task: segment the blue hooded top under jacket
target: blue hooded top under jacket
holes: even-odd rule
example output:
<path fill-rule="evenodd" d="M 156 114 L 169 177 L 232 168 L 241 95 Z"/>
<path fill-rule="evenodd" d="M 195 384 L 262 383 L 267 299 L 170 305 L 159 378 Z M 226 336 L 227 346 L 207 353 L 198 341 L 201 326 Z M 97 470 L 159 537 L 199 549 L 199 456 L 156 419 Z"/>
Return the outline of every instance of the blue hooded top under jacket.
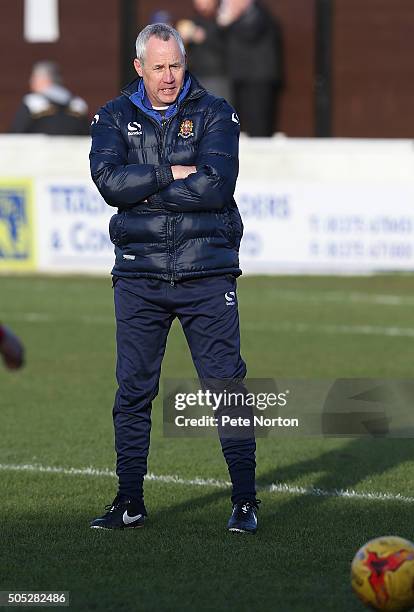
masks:
<path fill-rule="evenodd" d="M 119 210 L 110 220 L 110 237 L 115 246 L 116 259 L 112 274 L 119 276 L 156 278 L 173 282 L 186 279 L 221 274 L 240 275 L 238 252 L 243 230 L 242 222 L 233 196 L 238 172 L 238 144 L 240 128 L 237 116 L 225 100 L 212 95 L 199 85 L 193 76 L 187 73 L 182 90 L 175 104 L 170 106 L 164 118 L 151 108 L 141 79 L 136 79 L 123 91 L 121 96 L 109 102 L 99 110 L 92 124 L 92 144 L 90 158 L 92 178 L 105 201 Z M 171 165 L 196 165 L 197 171 L 185 179 L 173 180 Z"/>

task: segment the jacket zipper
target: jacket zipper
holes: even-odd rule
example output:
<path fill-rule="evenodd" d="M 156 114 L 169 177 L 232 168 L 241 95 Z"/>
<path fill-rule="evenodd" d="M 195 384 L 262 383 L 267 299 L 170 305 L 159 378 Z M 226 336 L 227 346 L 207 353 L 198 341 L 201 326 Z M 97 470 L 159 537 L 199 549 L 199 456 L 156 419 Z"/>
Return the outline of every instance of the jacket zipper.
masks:
<path fill-rule="evenodd" d="M 165 162 L 164 152 L 165 148 L 165 142 L 167 127 L 175 115 L 166 120 L 162 118 L 161 126 L 151 117 L 145 114 L 145 118 L 149 120 L 154 126 L 158 135 L 159 146 L 158 147 L 160 160 L 161 164 Z M 173 254 L 172 225 L 171 212 L 166 210 L 167 220 L 167 252 L 168 260 L 171 261 L 171 269 L 166 271 L 169 273 L 169 281 L 171 286 L 175 285 L 173 265 L 174 261 Z M 138 113 L 142 113 L 141 112 L 138 108 Z"/>
<path fill-rule="evenodd" d="M 161 130 L 159 124 L 151 117 L 145 114 L 145 117 L 151 121 L 156 128 L 157 132 L 161 134 L 161 140 L 159 150 L 160 158 L 163 164 L 165 161 L 164 153 L 165 149 L 165 144 L 167 129 L 172 120 L 192 99 L 197 99 L 195 98 L 186 99 L 174 115 L 166 120 L 162 118 L 161 126 Z M 171 267 L 169 281 L 171 286 L 175 286 L 174 266 L 175 268 L 174 259 L 174 218 L 170 212 L 171 211 L 167 211 L 167 239 L 168 259 L 171 259 Z M 139 113 L 143 111 L 138 110 Z"/>
<path fill-rule="evenodd" d="M 171 263 L 169 280 L 171 286 L 175 286 L 174 267 L 174 219 L 171 212 L 166 210 L 167 214 L 167 234 L 168 254 L 168 258 Z M 165 162 L 165 150 L 167 129 L 173 118 L 172 116 L 168 119 L 162 119 L 161 126 L 161 135 L 160 158 L 163 164 Z"/>

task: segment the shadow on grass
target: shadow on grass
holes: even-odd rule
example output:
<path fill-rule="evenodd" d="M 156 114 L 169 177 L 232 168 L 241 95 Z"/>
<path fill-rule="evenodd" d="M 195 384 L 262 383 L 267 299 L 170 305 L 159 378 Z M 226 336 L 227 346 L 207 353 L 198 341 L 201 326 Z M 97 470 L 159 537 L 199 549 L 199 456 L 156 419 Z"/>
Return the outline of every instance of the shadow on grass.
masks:
<path fill-rule="evenodd" d="M 260 475 L 257 481 L 258 487 L 280 482 L 285 483 L 293 483 L 309 474 L 322 473 L 312 484 L 313 487 L 326 490 L 343 489 L 352 489 L 360 482 L 382 474 L 405 463 L 411 464 L 411 476 L 407 465 L 407 477 L 404 483 L 414 480 L 414 439 L 384 439 L 358 438 L 350 441 L 344 446 L 323 453 L 314 458 L 304 461 L 300 461 L 285 467 L 278 467 Z M 414 486 L 412 492 L 414 497 Z"/>
<path fill-rule="evenodd" d="M 312 495 L 266 495 L 266 500 L 259 512 L 260 529 L 256 537 L 223 534 L 228 514 L 223 514 L 223 502 L 229 498 L 230 490 L 218 490 L 187 499 L 161 511 L 152 513 L 151 521 L 158 523 L 187 521 L 186 539 L 196 523 L 199 533 L 205 531 L 211 544 L 212 529 L 228 538 L 229 547 L 215 555 L 221 565 L 228 563 L 234 572 L 232 554 L 250 555 L 260 563 L 260 574 L 269 583 L 268 602 L 275 596 L 283 602 L 283 611 L 309 610 L 318 609 L 318 605 L 333 610 L 360 610 L 361 606 L 350 590 L 349 581 L 350 564 L 355 553 L 367 540 L 381 535 L 392 534 L 412 539 L 412 504 L 397 500 L 345 499 Z M 298 462 L 289 466 L 267 471 L 258 478 L 259 496 L 260 489 L 277 482 L 291 483 L 315 473 L 323 473 L 311 483 L 313 487 L 329 491 L 354 488 L 361 482 L 407 463 L 407 479 L 411 481 L 409 470 L 414 458 L 414 440 L 354 439 L 340 449 L 331 450 L 309 460 Z M 193 524 L 189 518 L 193 513 L 196 518 Z M 257 571 L 253 569 L 251 575 L 256 575 Z M 273 581 L 277 575 L 277 585 Z M 263 602 L 264 610 L 268 606 Z"/>
<path fill-rule="evenodd" d="M 293 485 L 311 475 L 319 472 L 317 479 L 308 484 L 308 486 L 330 492 L 341 490 L 353 490 L 360 482 L 380 475 L 403 464 L 407 464 L 405 486 L 407 481 L 414 481 L 414 439 L 373 439 L 361 438 L 352 440 L 345 446 L 325 452 L 311 459 L 297 462 L 288 466 L 274 468 L 262 474 L 257 479 L 258 494 L 260 498 L 260 490 L 265 489 L 274 483 L 280 483 Z M 183 510 L 200 508 L 230 497 L 230 489 L 220 489 L 174 505 L 171 511 L 176 512 Z M 321 501 L 330 497 L 314 496 Z M 405 494 L 397 488 L 394 493 Z M 413 484 L 412 494 L 414 498 L 414 486 Z M 367 487 L 364 491 L 371 491 Z M 407 496 L 411 494 L 405 492 Z"/>
<path fill-rule="evenodd" d="M 86 495 L 82 478 L 74 480 L 72 489 L 64 478 L 60 478 L 61 487 L 67 485 L 67 495 L 47 497 L 48 504 L 40 503 L 52 484 L 38 476 L 32 480 L 26 480 L 26 492 L 31 499 L 30 506 L 16 504 L 14 511 L 5 515 L 0 528 L 3 553 L 8 562 L 3 573 L 3 587 L 17 589 L 57 589 L 72 590 L 72 610 L 141 610 L 145 611 L 246 610 L 293 612 L 318 612 L 322 609 L 351 612 L 363 609 L 350 590 L 349 569 L 354 552 L 369 538 L 386 533 L 393 533 L 409 538 L 412 532 L 412 505 L 403 502 L 266 494 L 260 512 L 260 528 L 256 537 L 226 533 L 225 527 L 230 511 L 230 490 L 199 491 L 181 486 L 173 487 L 157 483 L 147 496 L 162 501 L 162 507 L 151 509 L 148 524 L 144 529 L 125 532 L 96 532 L 88 528 L 90 504 L 96 499 L 98 484 Z M 409 440 L 360 440 L 351 441 L 341 449 L 328 451 L 312 459 L 269 470 L 258 478 L 260 487 L 281 481 L 293 484 L 311 474 L 322 473 L 311 485 L 326 489 L 353 488 L 361 481 L 407 463 L 407 473 L 414 456 L 414 442 Z M 21 493 L 16 482 L 15 490 L 16 500 Z"/>

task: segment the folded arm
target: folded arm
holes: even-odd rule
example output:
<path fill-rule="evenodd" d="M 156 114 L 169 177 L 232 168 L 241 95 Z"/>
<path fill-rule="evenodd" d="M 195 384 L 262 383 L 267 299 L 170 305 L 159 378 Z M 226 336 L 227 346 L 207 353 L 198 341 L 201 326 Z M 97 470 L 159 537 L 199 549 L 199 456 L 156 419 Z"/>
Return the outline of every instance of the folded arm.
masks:
<path fill-rule="evenodd" d="M 214 210 L 219 210 L 232 200 L 238 173 L 238 143 L 240 128 L 237 116 L 233 110 L 225 101 L 221 99 L 212 108 L 206 123 L 204 134 L 200 142 L 196 163 L 196 172 L 191 171 L 186 178 L 178 178 L 161 190 L 154 196 L 150 197 L 148 201 L 163 205 L 165 209 L 178 212 L 184 212 Z"/>
<path fill-rule="evenodd" d="M 173 174 L 169 165 L 140 164 L 127 164 L 128 154 L 127 144 L 115 119 L 108 106 L 101 109 L 95 117 L 91 130 L 92 138 L 92 145 L 90 155 L 90 164 L 92 178 L 102 196 L 109 205 L 126 208 L 136 206 L 139 202 L 143 201 L 173 181 Z"/>

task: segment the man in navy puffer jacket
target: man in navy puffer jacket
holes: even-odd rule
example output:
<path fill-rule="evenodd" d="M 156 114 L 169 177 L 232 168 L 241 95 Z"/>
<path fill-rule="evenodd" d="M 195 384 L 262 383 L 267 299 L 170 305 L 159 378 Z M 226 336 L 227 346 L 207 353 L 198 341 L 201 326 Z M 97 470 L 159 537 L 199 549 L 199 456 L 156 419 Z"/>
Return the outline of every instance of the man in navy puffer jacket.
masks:
<path fill-rule="evenodd" d="M 143 478 L 146 473 L 151 423 L 151 402 L 157 395 L 162 361 L 169 329 L 176 316 L 183 327 L 200 380 L 233 381 L 240 389 L 247 370 L 241 357 L 236 287 L 236 277 L 240 275 L 238 253 L 243 227 L 233 196 L 238 172 L 238 141 L 240 128 L 237 114 L 225 101 L 206 92 L 185 69 L 185 50 L 179 34 L 165 23 L 145 27 L 137 39 L 137 58 L 133 63 L 139 76 L 118 97 L 101 108 L 92 122 L 91 175 L 103 198 L 118 210 L 110 222 L 110 237 L 115 246 L 116 261 L 112 270 L 117 328 L 117 372 L 118 388 L 113 409 L 119 490 L 107 513 L 91 522 L 93 528 L 127 528 L 143 526 L 147 514 L 143 500 Z M 228 526 L 229 530 L 255 533 L 257 525 L 257 504 L 255 486 L 255 441 L 251 427 L 245 436 L 219 435 L 232 482 L 233 511 Z"/>

